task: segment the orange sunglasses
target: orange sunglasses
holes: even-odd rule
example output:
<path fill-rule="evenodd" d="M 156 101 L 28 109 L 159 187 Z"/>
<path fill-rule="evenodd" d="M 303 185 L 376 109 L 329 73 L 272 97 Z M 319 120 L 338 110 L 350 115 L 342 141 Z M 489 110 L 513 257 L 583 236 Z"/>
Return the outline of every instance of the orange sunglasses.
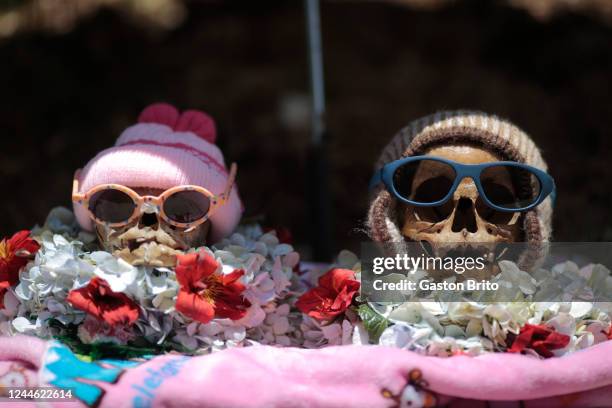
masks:
<path fill-rule="evenodd" d="M 219 195 L 214 194 L 205 188 L 194 185 L 182 185 L 170 188 L 158 196 L 141 196 L 133 190 L 126 186 L 118 184 L 99 184 L 83 194 L 79 192 L 79 181 L 81 169 L 76 171 L 73 181 L 72 201 L 85 207 L 90 217 L 95 221 L 111 227 L 121 227 L 129 224 L 137 219 L 142 213 L 155 213 L 167 223 L 180 228 L 194 228 L 208 220 L 213 213 L 227 202 L 233 187 L 237 170 L 237 166 L 234 162 L 231 166 L 228 181 L 223 193 Z"/>

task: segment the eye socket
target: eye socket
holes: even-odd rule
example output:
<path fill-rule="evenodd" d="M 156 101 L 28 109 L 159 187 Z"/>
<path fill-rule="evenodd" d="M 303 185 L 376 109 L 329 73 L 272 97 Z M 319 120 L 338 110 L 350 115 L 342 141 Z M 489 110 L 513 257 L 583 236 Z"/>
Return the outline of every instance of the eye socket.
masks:
<path fill-rule="evenodd" d="M 443 199 L 448 194 L 454 182 L 445 176 L 437 176 L 426 180 L 417 187 L 412 198 L 413 201 L 425 203 L 435 202 Z"/>
<path fill-rule="evenodd" d="M 210 206 L 210 199 L 205 195 L 197 191 L 179 191 L 169 196 L 164 202 L 163 207 L 165 215 L 172 221 L 180 223 L 188 223 L 196 221 L 204 217 L 209 212 Z"/>
<path fill-rule="evenodd" d="M 444 176 L 439 176 L 427 180 L 418 186 L 412 199 L 414 201 L 427 203 L 428 202 L 435 202 L 440 200 L 445 197 L 452 186 L 453 181 Z M 452 212 L 454 207 L 453 201 L 450 200 L 441 205 L 424 207 L 415 207 L 415 211 L 421 221 L 434 222 L 438 222 L 448 218 Z"/>
<path fill-rule="evenodd" d="M 396 191 L 403 197 L 419 203 L 430 203 L 439 201 L 445 197 L 449 192 L 453 184 L 456 175 L 453 168 L 448 164 L 435 160 L 425 160 L 413 161 L 399 167 L 395 172 L 393 178 Z M 419 180 L 426 179 L 415 188 L 414 182 L 417 175 Z"/>
<path fill-rule="evenodd" d="M 495 205 L 507 209 L 518 209 L 526 207 L 535 202 L 540 195 L 541 187 L 539 180 L 536 175 L 527 169 L 513 166 L 492 166 L 483 170 L 480 176 L 480 181 L 486 198 Z"/>
<path fill-rule="evenodd" d="M 507 186 L 503 185 L 491 180 L 486 180 L 482 182 L 482 186 L 488 199 L 495 204 L 505 207 L 509 204 L 515 203 L 517 199 L 514 194 Z"/>
<path fill-rule="evenodd" d="M 136 204 L 130 196 L 122 191 L 115 189 L 104 189 L 93 194 L 89 201 L 88 208 L 95 217 L 103 222 L 114 223 L 119 223 L 127 221 L 133 214 L 136 207 Z"/>
<path fill-rule="evenodd" d="M 512 219 L 515 213 L 509 212 L 505 212 L 496 210 L 486 204 L 482 198 L 483 197 L 478 197 L 475 204 L 476 211 L 481 218 L 488 222 L 495 224 L 508 224 Z"/>

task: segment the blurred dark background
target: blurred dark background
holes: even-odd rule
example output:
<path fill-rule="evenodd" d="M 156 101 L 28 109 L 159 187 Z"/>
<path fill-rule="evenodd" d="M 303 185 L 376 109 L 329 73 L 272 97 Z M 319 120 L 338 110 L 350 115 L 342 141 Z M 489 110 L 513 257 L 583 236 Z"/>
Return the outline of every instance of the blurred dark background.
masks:
<path fill-rule="evenodd" d="M 122 129 L 134 122 L 140 110 L 150 102 L 167 101 L 182 109 L 195 108 L 207 111 L 218 121 L 219 143 L 228 161 L 239 162 L 238 184 L 249 216 L 265 215 L 265 225 L 289 227 L 298 246 L 308 254 L 308 229 L 313 223 L 308 211 L 306 187 L 310 130 L 308 62 L 302 1 L 255 2 L 251 1 L 109 0 L 53 0 L 35 1 L 0 0 L 0 237 L 44 221 L 47 212 L 56 205 L 69 205 L 72 175 L 100 150 L 112 145 Z M 356 248 L 367 209 L 367 185 L 375 159 L 394 133 L 411 120 L 440 109 L 476 108 L 508 118 L 532 135 L 541 148 L 559 188 L 554 221 L 554 238 L 559 241 L 589 241 L 612 240 L 612 132 L 612 5 L 609 0 L 591 1 L 548 0 L 480 1 L 409 0 L 388 2 L 322 1 L 321 12 L 326 83 L 330 165 L 329 178 L 335 249 Z"/>

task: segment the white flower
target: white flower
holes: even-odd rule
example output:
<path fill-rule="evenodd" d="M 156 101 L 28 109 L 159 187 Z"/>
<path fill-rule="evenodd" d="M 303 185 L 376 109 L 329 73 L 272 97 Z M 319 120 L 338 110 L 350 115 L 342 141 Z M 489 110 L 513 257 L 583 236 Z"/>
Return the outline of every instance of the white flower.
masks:
<path fill-rule="evenodd" d="M 243 326 L 246 328 L 250 328 L 258 326 L 263 322 L 266 316 L 260 305 L 253 303 L 247 310 L 245 316 L 240 319 L 235 321 L 236 324 Z"/>
<path fill-rule="evenodd" d="M 36 324 L 31 323 L 29 320 L 24 317 L 16 317 L 12 322 L 12 324 L 15 330 L 20 333 L 31 333 L 35 332 L 37 328 Z"/>
<path fill-rule="evenodd" d="M 369 334 L 365 328 L 363 324 L 363 323 L 360 322 L 355 324 L 352 339 L 352 344 L 355 345 L 365 345 L 369 344 Z"/>
<path fill-rule="evenodd" d="M 484 351 L 492 351 L 493 347 L 492 343 L 485 339 L 480 338 L 458 339 L 450 337 L 435 337 L 428 346 L 426 352 L 429 355 L 443 357 L 461 354 L 475 356 L 480 354 Z"/>
<path fill-rule="evenodd" d="M 342 250 L 339 254 L 337 258 L 337 267 L 347 269 L 356 270 L 360 265 L 360 260 L 358 256 L 352 252 L 347 250 Z"/>
<path fill-rule="evenodd" d="M 0 298 L 0 303 L 4 303 L 4 308 L 0 310 L 0 315 L 7 317 L 13 317 L 18 312 L 19 304 L 19 299 L 15 295 L 12 290 L 7 290 L 2 301 Z"/>
<path fill-rule="evenodd" d="M 437 355 L 451 355 L 459 352 L 471 354 L 505 349 L 508 333 L 517 334 L 526 323 L 551 325 L 556 331 L 570 336 L 570 343 L 563 349 L 554 351 L 556 355 L 562 355 L 591 346 L 607 339 L 611 324 L 612 303 L 593 303 L 589 301 L 559 301 L 564 300 L 586 299 L 603 295 L 599 287 L 611 288 L 612 279 L 609 270 L 599 265 L 592 265 L 582 268 L 571 262 L 562 263 L 549 270 L 540 269 L 532 276 L 521 270 L 512 262 L 504 261 L 500 263 L 502 272 L 495 278 L 502 288 L 498 294 L 467 302 L 442 302 L 434 294 L 419 303 L 409 302 L 392 305 L 370 304 L 393 324 L 381 334 L 380 344 L 419 350 L 418 346 L 427 348 L 427 353 Z M 427 331 L 426 335 L 417 340 L 413 339 L 419 331 Z M 506 300 L 495 302 L 493 298 Z"/>
<path fill-rule="evenodd" d="M 121 258 L 115 257 L 107 252 L 97 251 L 90 254 L 89 258 L 95 263 L 96 267 L 94 271 L 95 275 L 106 281 L 114 292 L 126 292 L 129 287 L 134 284 L 135 281 L 138 274 L 138 269 Z"/>
<path fill-rule="evenodd" d="M 46 231 L 41 237 L 41 249 L 37 252 L 35 261 L 25 268 L 20 275 L 20 282 L 15 289 L 15 294 L 20 303 L 19 314 L 26 317 L 30 314 L 40 317 L 42 313 L 46 313 L 57 320 L 64 322 L 71 322 L 78 321 L 71 309 L 65 302 L 65 297 L 71 289 L 84 285 L 93 275 L 94 267 L 88 262 L 80 258 L 82 243 L 75 241 L 69 241 L 61 235 L 54 235 Z M 46 333 L 44 328 L 37 328 L 37 333 Z M 45 321 L 42 326 L 49 326 Z M 49 305 L 53 310 L 47 310 Z M 55 300 L 49 303 L 49 299 Z"/>
<path fill-rule="evenodd" d="M 498 263 L 501 271 L 498 277 L 500 282 L 506 290 L 505 291 L 503 300 L 513 300 L 516 295 L 511 295 L 512 292 L 516 293 L 519 291 L 526 295 L 531 295 L 535 293 L 537 286 L 537 281 L 528 273 L 519 269 L 515 263 L 507 260 L 503 260 Z M 496 297 L 500 299 L 501 293 L 497 293 Z"/>
<path fill-rule="evenodd" d="M 177 294 L 177 288 L 170 288 L 159 293 L 153 298 L 152 303 L 153 306 L 160 311 L 167 313 L 174 311 L 175 303 L 175 298 Z"/>
<path fill-rule="evenodd" d="M 398 348 L 412 349 L 416 341 L 416 337 L 415 334 L 417 331 L 416 327 L 403 323 L 399 323 L 386 328 L 381 335 L 379 339 L 379 344 L 383 346 L 397 347 Z M 427 336 L 433 332 L 431 329 L 425 329 L 428 330 Z M 422 331 L 422 335 L 426 332 Z"/>
<path fill-rule="evenodd" d="M 275 344 L 283 346 L 287 346 L 291 345 L 291 337 L 295 329 L 290 321 L 290 306 L 286 302 L 278 306 L 270 305 L 266 308 L 266 316 L 264 321 L 259 327 L 260 334 L 258 340 L 261 344 Z"/>
<path fill-rule="evenodd" d="M 244 296 L 251 304 L 245 316 L 238 320 L 215 318 L 206 324 L 194 322 L 174 309 L 179 287 L 175 273 L 171 268 L 135 267 L 103 251 L 88 253 L 83 244 L 92 240 L 81 233 L 78 241 L 68 237 L 76 232 L 74 218 L 68 210 L 55 210 L 42 228 L 35 230 L 42 247 L 20 274 L 20 282 L 14 290 L 7 291 L 4 300 L 5 308 L 0 313 L 0 334 L 26 333 L 46 337 L 65 333 L 62 326 L 78 325 L 80 339 L 85 342 L 112 341 L 123 344 L 130 338 L 142 338 L 151 343 L 162 344 L 201 353 L 261 343 L 286 346 L 318 347 L 348 344 L 368 344 L 369 335 L 353 311 L 347 311 L 344 320 L 323 324 L 290 308 L 296 297 L 317 284 L 318 277 L 330 269 L 328 265 L 319 265 L 298 276 L 292 272 L 301 259 L 291 245 L 280 243 L 275 232 L 263 234 L 258 225 L 241 227 L 233 234 L 211 248 L 199 248 L 213 255 L 220 265 L 217 273 L 228 274 L 237 269 L 245 270 L 240 280 L 245 286 Z M 492 279 L 500 284 L 501 290 L 467 302 L 449 302 L 440 291 L 432 291 L 423 301 L 392 304 L 369 303 L 373 309 L 389 320 L 390 325 L 380 335 L 379 344 L 403 348 L 434 355 L 471 354 L 505 350 L 508 333 L 518 333 L 525 323 L 544 324 L 571 337 L 567 348 L 555 351 L 555 355 L 563 355 L 607 340 L 611 324 L 612 303 L 592 303 L 593 299 L 601 298 L 612 291 L 612 277 L 609 270 L 599 264 L 580 268 L 572 262 L 561 263 L 550 270 L 540 269 L 531 276 L 509 261 L 501 261 L 501 274 Z M 126 332 L 107 332 L 92 325 L 92 318 L 65 301 L 69 291 L 84 286 L 95 276 L 107 281 L 113 291 L 124 293 L 140 305 L 141 311 L 138 321 Z M 336 266 L 351 269 L 359 276 L 361 266 L 358 257 L 346 250 L 338 255 Z M 427 276 L 420 271 L 409 278 L 418 280 Z"/>
<path fill-rule="evenodd" d="M 18 333 L 34 335 L 41 337 L 45 337 L 49 335 L 50 331 L 47 321 L 51 316 L 49 312 L 42 312 L 37 316 L 36 321 L 32 322 L 28 319 L 24 317 L 18 317 L 12 320 L 12 328 Z"/>
<path fill-rule="evenodd" d="M 304 316 L 301 326 L 301 330 L 304 336 L 304 347 L 309 348 L 319 348 L 325 346 L 352 344 L 353 326 L 346 318 L 342 323 L 334 323 L 326 325 L 323 325 L 308 316 Z"/>
<path fill-rule="evenodd" d="M 397 307 L 388 313 L 388 319 L 393 322 L 402 323 L 400 322 L 411 323 L 419 323 L 422 319 L 422 309 L 421 303 L 417 302 L 404 302 Z"/>
<path fill-rule="evenodd" d="M 569 313 L 572 317 L 577 318 L 581 318 L 581 317 L 585 316 L 591 312 L 593 308 L 593 304 L 588 302 L 572 302 L 570 311 Z"/>
<path fill-rule="evenodd" d="M 290 286 L 290 282 L 286 274 L 282 265 L 280 256 L 275 258 L 271 273 L 271 277 L 274 283 L 274 290 L 275 294 L 280 294 L 286 290 Z"/>
<path fill-rule="evenodd" d="M 188 335 L 184 332 L 180 332 L 174 336 L 172 340 L 176 341 L 189 351 L 194 351 L 199 348 L 198 340 L 194 337 Z"/>

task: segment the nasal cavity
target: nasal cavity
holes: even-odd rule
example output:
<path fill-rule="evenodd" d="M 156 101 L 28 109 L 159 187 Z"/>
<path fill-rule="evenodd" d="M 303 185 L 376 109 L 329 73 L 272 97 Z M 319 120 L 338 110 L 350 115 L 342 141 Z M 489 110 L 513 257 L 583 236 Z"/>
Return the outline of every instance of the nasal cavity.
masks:
<path fill-rule="evenodd" d="M 140 221 L 140 225 L 145 227 L 149 227 L 157 224 L 158 222 L 157 215 L 154 213 L 144 213 L 141 218 Z"/>
<path fill-rule="evenodd" d="M 477 231 L 477 225 L 475 215 L 475 209 L 473 204 L 471 200 L 467 198 L 460 198 L 457 204 L 456 208 L 455 215 L 451 229 L 454 232 L 459 232 L 464 229 L 468 231 L 473 233 Z"/>

